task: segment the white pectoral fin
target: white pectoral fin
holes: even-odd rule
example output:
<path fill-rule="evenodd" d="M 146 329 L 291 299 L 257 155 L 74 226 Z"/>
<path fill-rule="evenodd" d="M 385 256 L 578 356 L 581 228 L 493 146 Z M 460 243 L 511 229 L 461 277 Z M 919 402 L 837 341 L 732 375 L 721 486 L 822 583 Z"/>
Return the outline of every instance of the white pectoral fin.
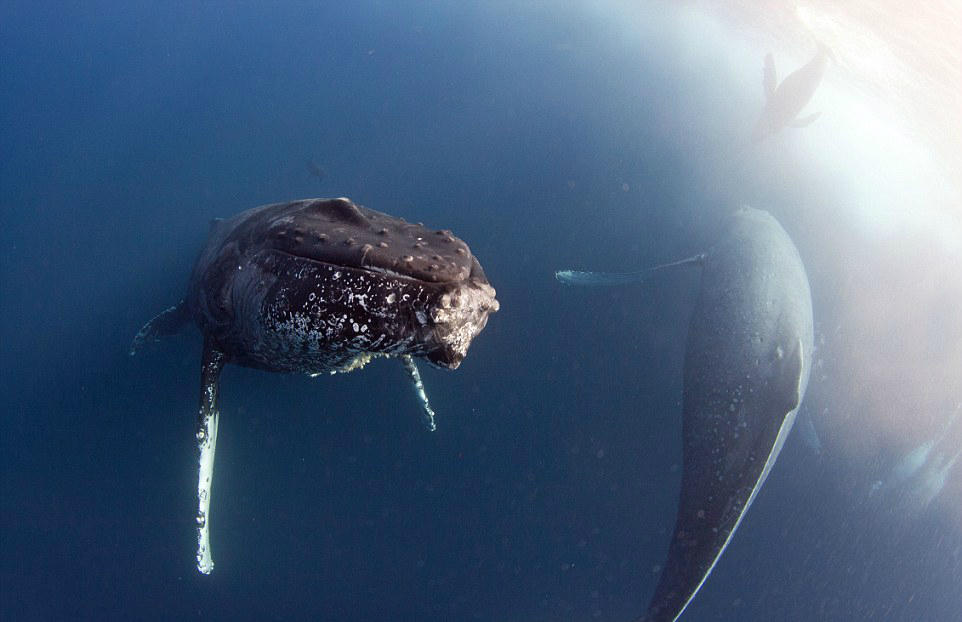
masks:
<path fill-rule="evenodd" d="M 787 124 L 789 127 L 798 128 L 803 128 L 810 125 L 822 115 L 820 111 L 802 117 L 798 117 Z"/>
<path fill-rule="evenodd" d="M 593 272 L 585 271 L 560 270 L 555 272 L 555 278 L 560 282 L 566 285 L 581 286 L 605 286 L 620 285 L 644 281 L 648 276 L 648 271 L 621 273 Z"/>
<path fill-rule="evenodd" d="M 206 417 L 201 423 L 197 434 L 200 453 L 198 477 L 198 511 L 196 519 L 198 528 L 197 569 L 204 574 L 210 574 L 214 567 L 210 546 L 210 507 L 211 489 L 219 416 L 219 412 L 215 411 Z"/>
<path fill-rule="evenodd" d="M 198 512 L 196 518 L 198 532 L 197 569 L 204 574 L 210 574 L 214 565 L 211 553 L 209 532 L 210 528 L 210 512 L 211 490 L 219 417 L 217 402 L 219 390 L 219 376 L 225 362 L 225 355 L 208 341 L 204 345 L 201 379 L 201 391 L 198 424 L 196 436 L 199 450 L 198 491 Z"/>
<path fill-rule="evenodd" d="M 410 355 L 401 355 L 401 359 L 404 366 L 409 375 L 416 393 L 421 404 L 424 423 L 429 431 L 436 431 L 435 414 L 427 397 L 419 371 L 413 359 Z"/>
<path fill-rule="evenodd" d="M 644 270 L 632 272 L 600 272 L 565 270 L 555 271 L 555 278 L 560 282 L 567 285 L 584 286 L 610 286 L 644 282 L 656 272 L 671 268 L 686 266 L 701 266 L 704 262 L 707 255 L 704 253 Z"/>

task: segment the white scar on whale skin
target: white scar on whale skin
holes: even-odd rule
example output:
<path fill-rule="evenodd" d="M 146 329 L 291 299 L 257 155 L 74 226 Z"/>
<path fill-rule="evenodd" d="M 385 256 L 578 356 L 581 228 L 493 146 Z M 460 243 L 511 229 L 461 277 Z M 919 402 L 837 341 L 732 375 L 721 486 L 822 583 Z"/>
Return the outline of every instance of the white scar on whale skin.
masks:
<path fill-rule="evenodd" d="M 429 431 L 436 431 L 435 414 L 429 403 L 420 374 L 413 359 L 410 355 L 402 355 L 400 358 L 413 383 L 415 391 L 421 403 L 424 415 L 424 422 Z"/>
<path fill-rule="evenodd" d="M 196 518 L 198 527 L 197 569 L 204 574 L 210 574 L 214 566 L 210 546 L 210 499 L 219 415 L 219 411 L 215 410 L 205 417 L 197 434 L 198 446 L 200 451 L 198 487 L 198 513 Z"/>

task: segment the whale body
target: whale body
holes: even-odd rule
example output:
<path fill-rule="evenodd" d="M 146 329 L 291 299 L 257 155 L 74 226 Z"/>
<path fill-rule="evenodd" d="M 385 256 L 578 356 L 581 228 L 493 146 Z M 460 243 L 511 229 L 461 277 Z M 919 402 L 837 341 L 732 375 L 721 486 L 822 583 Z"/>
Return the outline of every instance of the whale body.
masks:
<path fill-rule="evenodd" d="M 775 218 L 765 211 L 744 207 L 733 213 L 724 236 L 704 254 L 672 265 L 701 265 L 702 271 L 700 289 L 689 326 L 684 364 L 683 413 L 683 469 L 678 511 L 667 557 L 648 610 L 639 620 L 657 622 L 676 620 L 690 603 L 714 567 L 769 474 L 792 427 L 808 383 L 813 345 L 813 320 L 810 289 L 805 269 L 794 243 Z M 643 281 L 653 273 L 649 271 L 613 274 L 558 271 L 557 278 L 564 283 L 596 285 Z"/>
<path fill-rule="evenodd" d="M 755 143 L 788 127 L 804 127 L 815 121 L 822 114 L 818 112 L 803 116 L 799 115 L 812 98 L 819 86 L 826 70 L 829 60 L 835 60 L 831 50 L 823 44 L 819 43 L 817 52 L 808 63 L 790 74 L 779 84 L 777 78 L 773 54 L 769 53 L 765 56 L 763 71 L 763 86 L 766 98 L 766 103 L 753 131 L 752 139 Z"/>
<path fill-rule="evenodd" d="M 357 205 L 345 198 L 302 200 L 253 208 L 212 224 L 208 240 L 194 266 L 185 298 L 150 321 L 136 336 L 129 352 L 133 354 L 145 343 L 194 323 L 204 338 L 197 440 L 200 451 L 198 491 L 198 570 L 208 575 L 213 569 L 209 540 L 211 486 L 219 415 L 217 405 L 220 371 L 229 363 L 271 371 L 317 374 L 357 370 L 376 357 L 400 357 L 416 389 L 429 429 L 434 429 L 433 414 L 413 358 L 418 357 L 446 370 L 457 368 L 499 304 L 479 262 L 465 243 L 446 230 L 433 230 Z"/>

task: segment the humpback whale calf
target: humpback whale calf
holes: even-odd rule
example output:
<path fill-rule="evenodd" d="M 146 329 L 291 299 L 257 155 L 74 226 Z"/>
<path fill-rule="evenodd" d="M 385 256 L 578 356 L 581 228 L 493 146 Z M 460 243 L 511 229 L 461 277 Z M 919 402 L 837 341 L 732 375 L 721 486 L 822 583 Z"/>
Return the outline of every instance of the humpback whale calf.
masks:
<path fill-rule="evenodd" d="M 555 274 L 562 283 L 580 285 L 608 285 L 644 281 L 656 270 L 679 265 L 700 265 L 702 269 L 700 290 L 689 326 L 683 372 L 683 473 L 677 518 L 665 563 L 647 612 L 640 620 L 655 622 L 676 620 L 699 590 L 723 552 L 768 475 L 792 427 L 809 379 L 813 341 L 813 324 L 810 288 L 804 267 L 794 243 L 775 218 L 765 211 L 744 207 L 734 213 L 724 234 L 710 250 L 696 257 L 646 271 L 623 273 L 560 271 Z"/>
<path fill-rule="evenodd" d="M 773 55 L 769 52 L 765 57 L 763 72 L 763 85 L 766 98 L 766 103 L 753 131 L 752 140 L 756 142 L 776 133 L 786 127 L 804 127 L 815 121 L 822 114 L 818 112 L 800 117 L 798 116 L 811 99 L 818 87 L 825 72 L 829 59 L 834 60 L 834 56 L 829 48 L 818 42 L 818 49 L 814 57 L 805 65 L 787 76 L 782 82 L 778 84 Z"/>
<path fill-rule="evenodd" d="M 434 429 L 434 417 L 413 358 L 418 356 L 441 368 L 456 369 L 467 354 L 470 343 L 485 327 L 489 314 L 499 310 L 495 292 L 468 246 L 448 230 L 433 230 L 357 205 L 345 198 L 301 200 L 252 208 L 229 219 L 213 221 L 207 242 L 194 266 L 185 298 L 150 321 L 133 340 L 131 355 L 146 342 L 174 332 L 193 321 L 204 336 L 199 413 L 196 437 L 200 451 L 198 494 L 198 570 L 207 575 L 214 569 L 209 542 L 211 484 L 219 417 L 217 402 L 221 369 L 228 363 L 279 372 L 333 373 L 357 370 L 375 357 L 400 357 L 414 385 L 429 429 Z"/>

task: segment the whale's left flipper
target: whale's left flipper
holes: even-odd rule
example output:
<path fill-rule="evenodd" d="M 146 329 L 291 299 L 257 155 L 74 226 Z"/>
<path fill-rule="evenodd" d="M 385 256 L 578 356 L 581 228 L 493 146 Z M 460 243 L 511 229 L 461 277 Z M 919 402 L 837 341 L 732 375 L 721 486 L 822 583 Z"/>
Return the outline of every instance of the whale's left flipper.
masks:
<path fill-rule="evenodd" d="M 164 336 L 174 334 L 178 332 L 191 321 L 190 313 L 184 300 L 181 300 L 178 304 L 168 308 L 153 318 L 137 333 L 130 347 L 129 353 L 132 357 L 147 341 L 156 341 Z"/>
<path fill-rule="evenodd" d="M 198 530 L 197 569 L 204 574 L 210 574 L 214 565 L 211 554 L 209 537 L 211 488 L 219 417 L 217 402 L 219 390 L 219 377 L 227 357 L 207 338 L 204 345 L 201 376 L 201 392 L 196 437 L 200 453 L 199 462 L 198 491 L 198 513 L 196 518 Z"/>

